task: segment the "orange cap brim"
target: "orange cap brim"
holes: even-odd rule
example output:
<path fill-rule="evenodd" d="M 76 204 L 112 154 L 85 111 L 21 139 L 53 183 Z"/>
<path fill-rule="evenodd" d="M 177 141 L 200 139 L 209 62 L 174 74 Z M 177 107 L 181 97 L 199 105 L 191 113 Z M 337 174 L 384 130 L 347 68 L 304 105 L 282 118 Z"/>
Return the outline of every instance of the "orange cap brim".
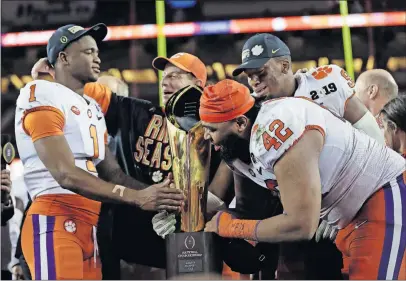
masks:
<path fill-rule="evenodd" d="M 178 62 L 164 57 L 157 57 L 153 60 L 152 65 L 155 69 L 163 71 L 168 63 L 170 63 L 179 68 L 187 72 L 191 73 L 191 71 L 187 68 Z"/>

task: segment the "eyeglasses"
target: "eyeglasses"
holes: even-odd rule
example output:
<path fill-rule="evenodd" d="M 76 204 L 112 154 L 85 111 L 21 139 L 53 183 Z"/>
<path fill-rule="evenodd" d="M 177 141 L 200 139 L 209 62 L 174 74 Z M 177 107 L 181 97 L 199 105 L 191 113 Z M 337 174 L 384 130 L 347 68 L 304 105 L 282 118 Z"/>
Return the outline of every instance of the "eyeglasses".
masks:
<path fill-rule="evenodd" d="M 165 73 L 162 78 L 163 79 L 179 79 L 183 76 L 181 75 L 190 75 L 194 76 L 190 73 L 184 72 L 174 72 L 170 73 L 165 75 Z"/>

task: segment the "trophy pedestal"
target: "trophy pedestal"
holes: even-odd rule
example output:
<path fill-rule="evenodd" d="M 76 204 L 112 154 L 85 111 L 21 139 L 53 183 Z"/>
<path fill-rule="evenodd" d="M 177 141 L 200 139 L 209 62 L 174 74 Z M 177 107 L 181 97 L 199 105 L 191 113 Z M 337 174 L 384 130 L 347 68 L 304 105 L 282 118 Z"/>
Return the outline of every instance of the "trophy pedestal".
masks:
<path fill-rule="evenodd" d="M 193 273 L 217 273 L 221 274 L 222 268 L 222 264 L 221 254 L 218 252 L 220 247 L 216 243 L 217 238 L 214 233 L 208 232 L 185 232 L 181 233 L 175 233 L 171 234 L 166 237 L 166 256 L 167 264 L 166 268 L 167 279 L 175 278 L 178 276 Z"/>

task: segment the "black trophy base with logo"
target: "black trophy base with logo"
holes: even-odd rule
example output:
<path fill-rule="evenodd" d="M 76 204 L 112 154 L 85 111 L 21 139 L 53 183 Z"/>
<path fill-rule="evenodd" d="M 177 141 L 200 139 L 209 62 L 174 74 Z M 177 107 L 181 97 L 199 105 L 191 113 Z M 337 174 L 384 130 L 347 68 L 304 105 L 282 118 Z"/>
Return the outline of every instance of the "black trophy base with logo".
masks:
<path fill-rule="evenodd" d="M 215 233 L 207 232 L 184 232 L 180 233 L 175 233 L 171 234 L 166 237 L 166 271 L 167 279 L 172 279 L 183 275 L 194 273 L 216 273 L 221 274 L 222 268 L 222 264 L 221 253 L 219 253 L 220 247 L 216 246 L 219 237 Z"/>

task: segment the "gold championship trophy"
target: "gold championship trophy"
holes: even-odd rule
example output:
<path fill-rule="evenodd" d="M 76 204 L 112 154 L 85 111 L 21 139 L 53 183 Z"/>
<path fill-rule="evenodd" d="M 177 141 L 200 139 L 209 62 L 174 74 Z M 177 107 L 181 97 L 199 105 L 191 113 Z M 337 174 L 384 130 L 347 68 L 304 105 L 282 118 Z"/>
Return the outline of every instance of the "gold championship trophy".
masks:
<path fill-rule="evenodd" d="M 203 232 L 206 222 L 205 218 L 209 176 L 211 149 L 210 143 L 204 139 L 204 129 L 199 120 L 199 104 L 202 89 L 196 86 L 187 86 L 176 93 L 168 100 L 165 110 L 167 118 L 167 126 L 172 158 L 172 168 L 175 186 L 183 191 L 186 201 L 181 213 L 181 232 L 171 234 L 166 237 L 167 279 L 190 273 L 206 273 L 221 272 L 222 262 L 216 246 L 214 233 Z"/>

